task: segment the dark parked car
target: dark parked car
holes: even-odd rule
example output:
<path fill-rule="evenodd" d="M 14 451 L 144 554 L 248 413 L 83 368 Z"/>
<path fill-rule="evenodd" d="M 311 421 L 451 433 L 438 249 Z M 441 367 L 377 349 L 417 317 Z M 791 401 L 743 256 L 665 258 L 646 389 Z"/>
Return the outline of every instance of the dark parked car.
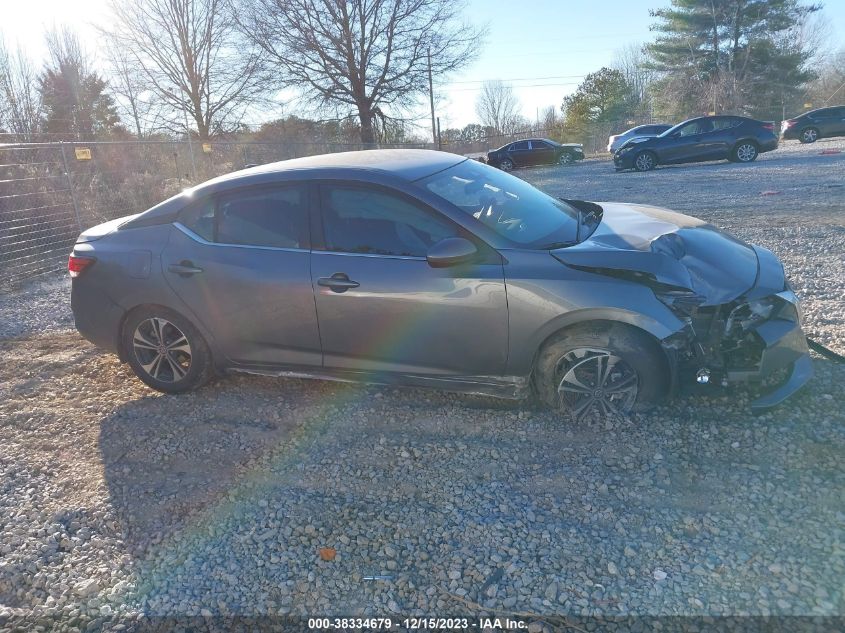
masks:
<path fill-rule="evenodd" d="M 739 116 L 708 116 L 688 120 L 678 124 L 654 138 L 629 141 L 614 154 L 614 164 L 617 170 L 632 169 L 639 171 L 648 171 L 660 164 L 670 164 L 708 161 L 726 159 L 737 162 L 752 162 L 761 153 L 775 150 L 778 145 L 778 138 L 774 131 L 774 123 L 761 121 Z"/>
<path fill-rule="evenodd" d="M 198 387 L 218 372 L 237 371 L 279 376 L 305 376 L 422 386 L 516 398 L 535 390 L 545 402 L 580 416 L 589 411 L 605 414 L 642 409 L 671 393 L 679 382 L 740 381 L 761 378 L 780 368 L 788 368 L 788 379 L 752 406 L 773 406 L 797 390 L 813 374 L 795 296 L 786 281 L 782 265 L 770 251 L 740 241 L 699 220 L 654 207 L 554 199 L 520 179 L 479 162 L 446 153 L 421 150 L 378 150 L 302 158 L 241 171 L 203 183 L 142 213 L 93 227 L 80 236 L 69 259 L 74 319 L 83 337 L 120 356 L 149 387 L 174 394 Z"/>
<path fill-rule="evenodd" d="M 845 136 L 845 106 L 835 106 L 812 110 L 794 118 L 783 121 L 781 125 L 781 135 L 783 139 L 796 139 L 804 143 L 812 143 L 821 138 L 841 136 Z"/>
<path fill-rule="evenodd" d="M 673 126 L 666 124 L 647 124 L 631 128 L 619 134 L 609 136 L 608 141 L 607 151 L 613 153 L 629 140 L 636 139 L 643 139 L 657 136 Z"/>
<path fill-rule="evenodd" d="M 561 144 L 549 139 L 527 139 L 513 142 L 488 153 L 487 158 L 487 163 L 508 172 L 514 168 L 534 165 L 553 164 L 569 165 L 575 161 L 584 159 L 583 146 L 575 143 Z"/>

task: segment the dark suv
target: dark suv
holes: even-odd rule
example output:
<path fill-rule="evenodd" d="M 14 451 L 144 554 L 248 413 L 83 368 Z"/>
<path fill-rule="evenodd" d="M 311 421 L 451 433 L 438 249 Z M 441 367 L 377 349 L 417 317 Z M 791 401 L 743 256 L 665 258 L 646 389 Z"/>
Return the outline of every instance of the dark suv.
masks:
<path fill-rule="evenodd" d="M 487 163 L 508 172 L 516 167 L 546 164 L 556 164 L 567 165 L 584 158 L 583 145 L 573 143 L 561 144 L 549 139 L 526 139 L 513 142 L 489 152 L 487 158 Z"/>
<path fill-rule="evenodd" d="M 614 155 L 614 164 L 617 170 L 632 169 L 639 171 L 648 171 L 660 164 L 668 164 L 709 161 L 727 159 L 736 162 L 752 162 L 761 153 L 777 149 L 778 138 L 774 131 L 774 123 L 761 121 L 741 116 L 707 116 L 688 120 L 678 124 L 656 137 L 645 139 L 633 139 L 624 144 Z"/>
<path fill-rule="evenodd" d="M 845 136 L 845 106 L 835 106 L 813 110 L 796 117 L 783 121 L 781 127 L 781 136 L 784 140 L 791 139 L 796 139 L 803 143 L 812 143 L 820 138 L 840 136 Z"/>

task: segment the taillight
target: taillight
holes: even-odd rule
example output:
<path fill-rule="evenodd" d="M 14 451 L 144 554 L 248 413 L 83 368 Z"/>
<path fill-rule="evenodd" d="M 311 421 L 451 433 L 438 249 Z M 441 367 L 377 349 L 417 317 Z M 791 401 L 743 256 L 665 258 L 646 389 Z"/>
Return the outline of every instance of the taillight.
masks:
<path fill-rule="evenodd" d="M 765 122 L 767 123 L 763 123 L 762 127 L 765 129 L 773 131 L 774 129 L 774 122 Z"/>
<path fill-rule="evenodd" d="M 792 127 L 797 124 L 798 121 L 794 119 L 790 119 L 785 122 L 786 126 L 786 128 L 788 128 Z"/>
<path fill-rule="evenodd" d="M 71 277 L 74 278 L 78 277 L 96 261 L 95 258 L 75 255 L 76 254 L 70 254 L 68 261 L 68 270 Z"/>

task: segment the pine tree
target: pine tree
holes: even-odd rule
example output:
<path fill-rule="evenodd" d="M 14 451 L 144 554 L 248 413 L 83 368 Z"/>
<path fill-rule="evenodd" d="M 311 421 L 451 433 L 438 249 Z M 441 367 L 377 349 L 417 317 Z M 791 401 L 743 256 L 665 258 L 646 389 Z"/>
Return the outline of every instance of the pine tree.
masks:
<path fill-rule="evenodd" d="M 659 33 L 655 42 L 647 47 L 652 67 L 661 73 L 659 91 L 668 110 L 680 114 L 692 114 L 713 111 L 768 117 L 779 114 L 782 108 L 800 98 L 804 85 L 814 77 L 806 65 L 812 53 L 800 39 L 800 28 L 809 16 L 820 9 L 819 5 L 805 3 L 800 0 L 672 0 L 671 7 L 650 12 L 658 21 L 652 28 Z"/>

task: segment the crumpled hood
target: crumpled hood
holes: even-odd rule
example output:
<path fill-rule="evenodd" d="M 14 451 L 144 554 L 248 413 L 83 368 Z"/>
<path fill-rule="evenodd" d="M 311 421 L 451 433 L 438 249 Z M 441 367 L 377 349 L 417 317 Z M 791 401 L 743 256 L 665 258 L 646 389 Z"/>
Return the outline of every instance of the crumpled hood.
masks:
<path fill-rule="evenodd" d="M 602 221 L 591 236 L 577 245 L 552 251 L 552 255 L 565 264 L 577 267 L 646 273 L 660 283 L 690 290 L 704 298 L 704 305 L 717 305 L 731 301 L 751 289 L 758 275 L 758 257 L 754 248 L 701 220 L 660 208 L 642 205 L 611 203 L 599 203 L 603 210 Z"/>

